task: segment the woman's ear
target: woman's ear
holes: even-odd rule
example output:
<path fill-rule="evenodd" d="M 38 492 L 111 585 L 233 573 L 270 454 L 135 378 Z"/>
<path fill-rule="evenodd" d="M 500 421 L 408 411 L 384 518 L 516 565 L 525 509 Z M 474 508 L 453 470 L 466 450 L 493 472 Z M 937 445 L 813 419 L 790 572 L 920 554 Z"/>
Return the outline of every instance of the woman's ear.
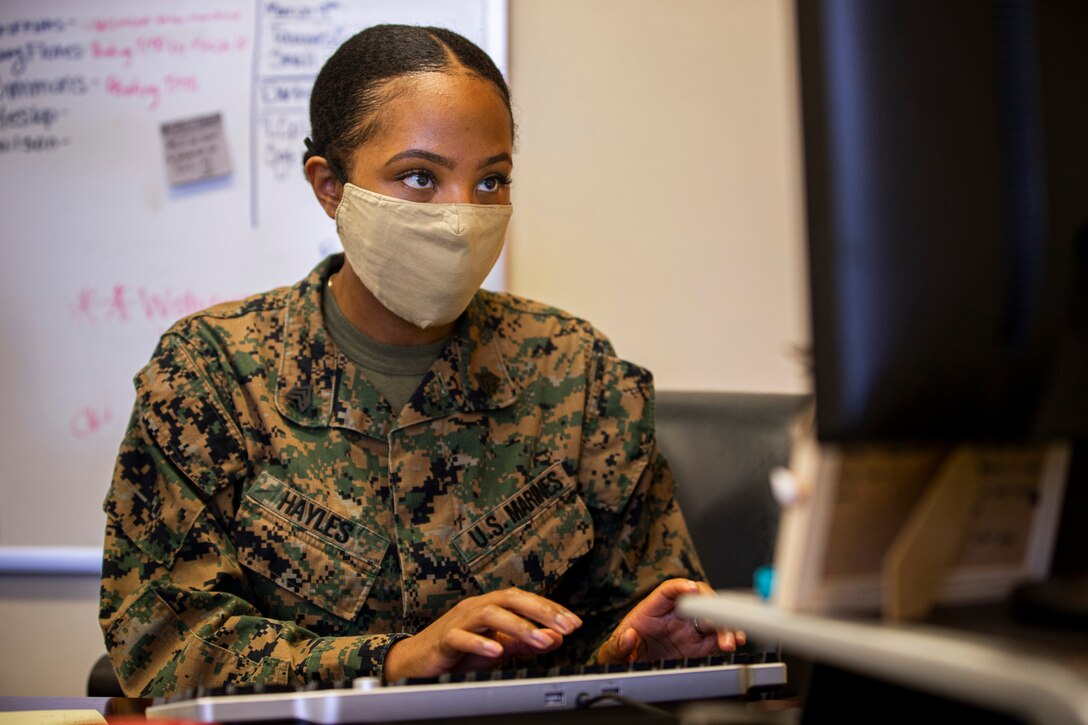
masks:
<path fill-rule="evenodd" d="M 304 170 L 318 201 L 329 217 L 335 219 L 335 214 L 343 193 L 343 186 L 331 168 L 326 158 L 319 156 L 314 156 L 305 161 Z"/>

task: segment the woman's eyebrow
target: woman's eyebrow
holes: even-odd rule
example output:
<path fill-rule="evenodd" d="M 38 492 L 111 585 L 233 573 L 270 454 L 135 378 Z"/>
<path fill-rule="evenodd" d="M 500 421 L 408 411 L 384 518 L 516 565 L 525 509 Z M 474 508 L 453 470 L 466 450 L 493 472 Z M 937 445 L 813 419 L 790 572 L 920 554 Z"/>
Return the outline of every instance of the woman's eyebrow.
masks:
<path fill-rule="evenodd" d="M 418 158 L 427 160 L 448 169 L 452 170 L 456 165 L 453 160 L 438 154 L 421 149 L 409 149 L 398 153 L 387 160 L 385 167 L 403 159 L 410 158 Z"/>
<path fill-rule="evenodd" d="M 414 158 L 427 160 L 448 169 L 453 170 L 457 164 L 451 159 L 433 152 L 421 149 L 408 149 L 394 155 L 386 162 L 385 167 L 407 158 Z M 507 162 L 512 164 L 512 156 L 506 152 L 501 152 L 485 159 L 478 164 L 477 170 L 499 162 Z"/>
<path fill-rule="evenodd" d="M 505 152 L 503 152 L 484 159 L 477 167 L 477 169 L 481 169 L 492 164 L 503 161 L 507 162 L 512 164 L 512 158 L 510 154 Z"/>

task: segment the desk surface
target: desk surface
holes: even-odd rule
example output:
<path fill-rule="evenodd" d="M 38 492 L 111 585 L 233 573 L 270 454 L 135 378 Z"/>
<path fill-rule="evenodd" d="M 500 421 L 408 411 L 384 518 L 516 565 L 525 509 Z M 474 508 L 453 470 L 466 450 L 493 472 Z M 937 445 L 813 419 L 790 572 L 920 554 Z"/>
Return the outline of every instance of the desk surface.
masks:
<path fill-rule="evenodd" d="M 143 719 L 143 712 L 151 700 L 131 698 L 83 697 L 8 696 L 0 696 L 0 713 L 8 713 L 26 711 L 93 711 L 105 716 L 108 722 L 128 722 L 132 720 L 139 721 Z"/>

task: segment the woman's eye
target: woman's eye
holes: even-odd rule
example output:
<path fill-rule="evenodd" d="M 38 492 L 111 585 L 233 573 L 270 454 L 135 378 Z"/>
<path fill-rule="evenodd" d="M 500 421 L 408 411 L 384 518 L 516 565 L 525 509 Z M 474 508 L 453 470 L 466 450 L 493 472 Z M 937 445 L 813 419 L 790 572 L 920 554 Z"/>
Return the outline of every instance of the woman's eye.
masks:
<path fill-rule="evenodd" d="M 415 171 L 401 177 L 401 181 L 411 188 L 416 189 L 425 189 L 433 187 L 434 180 L 430 174 L 424 171 Z"/>
<path fill-rule="evenodd" d="M 477 187 L 479 191 L 488 192 L 493 192 L 497 191 L 504 186 L 509 185 L 510 181 L 509 178 L 495 175 L 487 177 L 480 181 Z"/>

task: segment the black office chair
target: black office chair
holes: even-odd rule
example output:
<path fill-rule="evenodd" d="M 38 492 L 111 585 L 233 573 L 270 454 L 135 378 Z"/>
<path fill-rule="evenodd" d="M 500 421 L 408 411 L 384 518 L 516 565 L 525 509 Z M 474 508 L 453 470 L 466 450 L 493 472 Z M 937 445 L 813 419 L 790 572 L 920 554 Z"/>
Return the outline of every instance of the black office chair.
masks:
<path fill-rule="evenodd" d="M 94 664 L 89 675 L 87 685 L 87 697 L 125 697 L 108 655 L 102 655 Z"/>
<path fill-rule="evenodd" d="M 718 589 L 753 588 L 753 575 L 759 567 L 772 564 L 780 510 L 770 488 L 769 473 L 774 467 L 788 465 L 793 421 L 811 398 L 804 395 L 722 392 L 681 392 L 659 391 L 656 396 L 655 418 L 658 447 L 670 464 L 676 483 L 676 498 L 685 516 L 689 531 L 711 585 Z"/>
<path fill-rule="evenodd" d="M 770 487 L 769 474 L 774 467 L 788 465 L 791 446 L 791 429 L 795 419 L 813 399 L 807 395 L 725 392 L 657 392 L 655 417 L 658 446 L 669 462 L 676 481 L 676 498 L 685 516 L 691 537 L 711 585 L 716 589 L 753 589 L 756 570 L 773 562 L 780 512 Z M 806 692 L 813 668 L 811 661 L 788 652 L 779 652 L 788 669 L 788 684 L 777 691 L 777 697 L 795 698 Z M 764 652 L 776 649 L 778 643 L 750 640 L 744 651 Z"/>

